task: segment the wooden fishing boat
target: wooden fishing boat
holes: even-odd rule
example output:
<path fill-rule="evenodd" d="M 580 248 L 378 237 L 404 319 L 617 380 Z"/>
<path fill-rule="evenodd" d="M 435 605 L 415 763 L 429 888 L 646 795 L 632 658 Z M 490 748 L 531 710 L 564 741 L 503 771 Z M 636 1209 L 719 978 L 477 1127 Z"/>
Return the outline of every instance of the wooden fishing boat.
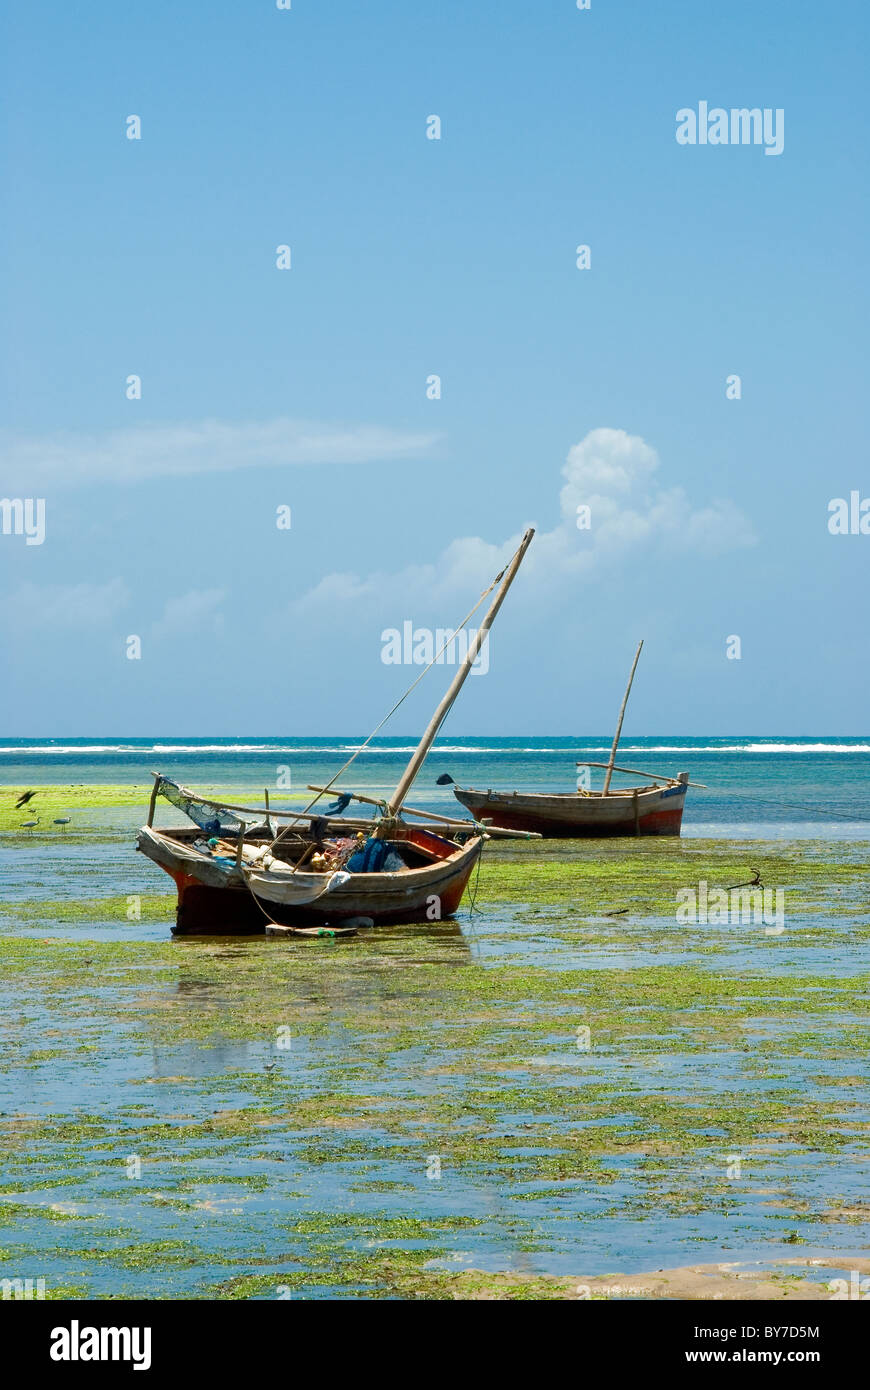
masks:
<path fill-rule="evenodd" d="M 137 847 L 174 878 L 179 895 L 174 934 L 261 932 L 269 926 L 344 926 L 362 917 L 370 923 L 436 921 L 455 913 L 484 844 L 483 834 L 472 834 L 464 843 L 448 840 L 420 827 L 397 822 L 385 844 L 391 863 L 400 862 L 391 872 L 350 873 L 340 869 L 296 869 L 313 842 L 305 835 L 293 840 L 279 855 L 270 855 L 271 841 L 243 839 L 241 858 L 236 844 L 221 840 L 210 848 L 198 828 L 160 831 L 149 825 L 140 829 Z M 327 856 L 340 841 L 326 836 L 318 842 Z"/>
<path fill-rule="evenodd" d="M 691 784 L 687 772 L 672 777 L 616 766 L 615 762 L 627 703 L 642 647 L 642 640 L 637 648 L 619 714 L 616 731 L 608 763 L 578 762 L 577 767 L 605 769 L 604 787 L 599 793 L 579 786 L 575 793 L 501 792 L 454 785 L 454 796 L 479 820 L 491 816 L 502 827 L 535 832 L 547 838 L 569 838 L 654 835 L 679 837 L 687 789 Z M 610 789 L 613 771 L 647 779 L 648 785 L 623 789 Z M 442 784 L 454 783 L 448 773 L 436 779 Z"/>
<path fill-rule="evenodd" d="M 439 921 L 455 913 L 488 836 L 499 832 L 497 828 L 414 811 L 404 801 L 478 654 L 534 534 L 529 529 L 508 566 L 494 580 L 471 613 L 498 584 L 495 597 L 389 801 L 376 803 L 382 814 L 362 822 L 311 813 L 320 795 L 330 790 L 344 802 L 371 800 L 353 793 L 340 793 L 333 785 L 340 772 L 301 813 L 277 812 L 270 807 L 246 808 L 205 798 L 156 773 L 146 825 L 139 832 L 137 847 L 174 879 L 178 893 L 175 934 L 266 931 L 272 933 L 316 934 L 324 931 L 339 934 L 382 923 Z M 194 823 L 185 829 L 159 830 L 154 825 L 156 800 L 162 794 Z M 428 817 L 440 828 L 408 823 L 405 816 Z M 288 821 L 276 834 L 273 821 Z M 249 812 L 259 823 L 248 823 Z"/>
<path fill-rule="evenodd" d="M 478 819 L 492 817 L 502 826 L 519 830 L 535 831 L 547 838 L 568 838 L 657 835 L 679 836 L 689 774 L 683 773 L 667 784 L 596 793 L 580 791 L 573 794 L 503 792 L 454 787 L 454 795 Z"/>

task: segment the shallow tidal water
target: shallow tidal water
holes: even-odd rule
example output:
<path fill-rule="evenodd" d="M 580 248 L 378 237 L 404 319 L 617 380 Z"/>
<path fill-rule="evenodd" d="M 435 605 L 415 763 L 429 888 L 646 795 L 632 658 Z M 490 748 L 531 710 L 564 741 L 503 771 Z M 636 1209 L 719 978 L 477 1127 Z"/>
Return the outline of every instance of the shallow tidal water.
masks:
<path fill-rule="evenodd" d="M 454 922 L 374 931 L 343 940 L 169 939 L 174 901 L 157 869 L 133 852 L 123 815 L 62 841 L 3 837 L 0 918 L 0 1277 L 45 1277 L 48 1297 L 238 1298 L 463 1297 L 471 1271 L 484 1271 L 484 1296 L 567 1297 L 563 1282 L 720 1262 L 772 1271 L 786 1291 L 801 1281 L 823 1282 L 870 1254 L 870 1083 L 867 1076 L 868 912 L 863 848 L 836 840 L 499 843 L 488 846 L 476 890 Z M 744 883 L 753 868 L 785 894 L 784 930 L 771 935 L 762 922 L 680 925 L 674 918 L 678 887 Z"/>

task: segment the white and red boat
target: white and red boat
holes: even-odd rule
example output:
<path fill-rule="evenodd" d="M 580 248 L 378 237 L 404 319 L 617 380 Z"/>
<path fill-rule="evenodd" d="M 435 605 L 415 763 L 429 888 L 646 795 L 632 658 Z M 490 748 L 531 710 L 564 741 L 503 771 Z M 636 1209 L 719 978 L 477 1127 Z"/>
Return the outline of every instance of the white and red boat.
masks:
<path fill-rule="evenodd" d="M 573 793 L 547 793 L 503 792 L 456 787 L 453 793 L 477 820 L 491 818 L 505 828 L 536 832 L 547 838 L 569 838 L 654 835 L 679 837 L 689 775 L 682 772 L 677 778 L 636 788 L 599 793 L 580 791 Z"/>
<path fill-rule="evenodd" d="M 604 788 L 598 792 L 579 785 L 576 791 L 567 793 L 505 792 L 453 785 L 455 797 L 479 820 L 492 817 L 503 828 L 537 833 L 548 838 L 568 838 L 630 836 L 679 836 L 687 790 L 690 784 L 688 772 L 672 777 L 616 766 L 615 761 L 626 707 L 642 647 L 642 640 L 637 648 L 619 715 L 610 757 L 606 764 L 593 762 L 577 763 L 580 768 L 605 768 Z M 613 771 L 647 779 L 647 784 L 637 787 L 610 789 Z M 454 783 L 449 774 L 437 778 L 440 784 Z"/>

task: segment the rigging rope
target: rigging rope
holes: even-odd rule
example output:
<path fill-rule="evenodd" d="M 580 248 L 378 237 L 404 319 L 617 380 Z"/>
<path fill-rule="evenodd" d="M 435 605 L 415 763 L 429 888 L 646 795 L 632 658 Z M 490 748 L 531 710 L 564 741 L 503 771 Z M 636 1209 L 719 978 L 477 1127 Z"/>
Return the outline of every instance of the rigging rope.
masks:
<path fill-rule="evenodd" d="M 501 580 L 507 568 L 506 565 L 482 593 L 477 601 L 433 658 L 376 726 L 364 742 L 353 752 L 351 756 L 309 803 L 272 841 L 273 846 L 301 819 L 315 806 L 320 797 L 330 790 L 338 779 L 364 750 L 410 694 L 474 615 L 483 602 Z"/>

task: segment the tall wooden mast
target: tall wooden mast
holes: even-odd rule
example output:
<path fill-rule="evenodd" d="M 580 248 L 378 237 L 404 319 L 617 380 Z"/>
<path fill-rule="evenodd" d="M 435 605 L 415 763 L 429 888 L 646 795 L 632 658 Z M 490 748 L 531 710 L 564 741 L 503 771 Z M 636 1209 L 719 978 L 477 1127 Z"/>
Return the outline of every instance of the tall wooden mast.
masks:
<path fill-rule="evenodd" d="M 493 601 L 468 649 L 467 654 L 433 716 L 387 805 L 390 817 L 394 817 L 401 806 L 422 765 L 474 662 L 522 561 L 534 534 L 534 530 L 530 527 L 526 532 L 512 560 L 500 576 L 501 584 Z"/>
<path fill-rule="evenodd" d="M 608 793 L 613 770 L 625 712 L 636 669 L 643 644 L 643 639 L 638 643 L 627 686 L 620 709 L 616 731 L 606 771 L 603 790 L 604 794 Z"/>

